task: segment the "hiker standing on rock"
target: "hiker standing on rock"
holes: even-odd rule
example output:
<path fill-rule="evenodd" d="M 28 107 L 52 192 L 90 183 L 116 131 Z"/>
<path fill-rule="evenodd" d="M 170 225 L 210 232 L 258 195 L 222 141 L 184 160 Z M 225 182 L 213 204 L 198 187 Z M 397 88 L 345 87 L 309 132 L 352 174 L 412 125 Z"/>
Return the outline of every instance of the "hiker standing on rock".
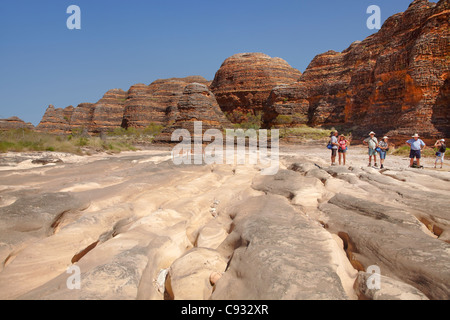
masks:
<path fill-rule="evenodd" d="M 336 165 L 336 158 L 339 146 L 338 140 L 337 135 L 338 137 L 338 131 L 333 131 L 331 134 L 331 138 L 330 143 L 332 146 L 331 152 L 332 150 L 331 159 L 331 165 L 334 166 Z"/>
<path fill-rule="evenodd" d="M 386 157 L 387 153 L 389 150 L 389 141 L 388 143 L 389 138 L 386 136 L 379 142 L 378 146 L 380 150 L 379 152 L 380 154 L 380 159 L 381 169 L 384 169 L 384 164 Z"/>
<path fill-rule="evenodd" d="M 363 142 L 364 145 L 368 146 L 369 150 L 369 163 L 368 167 L 371 167 L 372 165 L 372 156 L 374 159 L 375 167 L 378 167 L 376 153 L 377 155 L 377 151 L 376 150 L 378 145 L 378 141 L 376 137 L 375 138 L 375 134 L 372 130 L 369 135 L 369 138 L 365 139 Z"/>
<path fill-rule="evenodd" d="M 419 135 L 417 133 L 413 136 L 412 137 L 413 139 L 408 140 L 406 143 L 411 147 L 410 156 L 410 168 L 414 167 L 414 159 L 417 159 L 417 167 L 419 168 L 421 167 L 420 163 L 421 155 L 421 151 L 425 148 L 426 144 L 421 140 Z"/>
<path fill-rule="evenodd" d="M 350 144 L 348 140 L 346 139 L 345 135 L 341 134 L 339 137 L 338 143 L 339 145 L 338 151 L 339 155 L 339 165 L 341 165 L 342 159 L 343 157 L 343 164 L 345 167 L 346 163 L 346 155 L 348 148 L 349 144 Z"/>
<path fill-rule="evenodd" d="M 446 147 L 445 140 L 443 139 L 436 141 L 434 148 L 435 147 L 437 151 L 436 154 L 435 168 L 437 168 L 437 163 L 440 162 L 441 164 L 441 169 L 443 168 L 443 164 L 446 150 Z"/>

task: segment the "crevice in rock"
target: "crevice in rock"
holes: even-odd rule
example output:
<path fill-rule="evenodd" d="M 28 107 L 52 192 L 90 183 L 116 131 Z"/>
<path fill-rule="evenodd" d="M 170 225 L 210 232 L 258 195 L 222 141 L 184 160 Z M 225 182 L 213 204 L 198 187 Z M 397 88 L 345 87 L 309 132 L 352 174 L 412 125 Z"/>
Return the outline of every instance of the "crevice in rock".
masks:
<path fill-rule="evenodd" d="M 401 182 L 406 182 L 407 180 L 403 178 L 400 178 L 395 175 L 386 175 L 385 172 L 391 171 L 387 169 L 388 170 L 382 171 L 380 169 L 380 173 L 384 176 L 397 180 Z"/>
<path fill-rule="evenodd" d="M 65 216 L 71 210 L 66 210 L 59 214 L 54 220 L 50 227 L 51 229 L 51 233 L 52 235 L 56 234 L 59 230 L 59 227 Z"/>
<path fill-rule="evenodd" d="M 84 256 L 95 248 L 99 242 L 98 240 L 87 247 L 86 248 L 75 255 L 74 256 L 71 261 L 72 265 L 73 264 L 81 260 Z"/>
<path fill-rule="evenodd" d="M 163 299 L 166 300 L 175 300 L 171 284 L 171 277 L 169 273 L 168 273 L 165 280 L 164 287 Z"/>
<path fill-rule="evenodd" d="M 104 243 L 110 240 L 127 231 L 130 226 L 135 222 L 135 219 L 131 218 L 127 218 L 119 221 L 114 225 L 112 229 L 104 233 L 99 237 L 99 241 L 97 242 L 100 244 Z"/>
<path fill-rule="evenodd" d="M 366 272 L 365 268 L 361 262 L 356 259 L 355 254 L 356 253 L 358 253 L 357 247 L 348 234 L 344 232 L 339 232 L 338 235 L 343 241 L 344 245 L 344 249 L 351 264 L 356 270 Z"/>
<path fill-rule="evenodd" d="M 444 230 L 431 221 L 424 217 L 417 217 L 420 222 L 426 226 L 426 228 L 436 236 L 439 238 L 442 234 Z"/>
<path fill-rule="evenodd" d="M 8 264 L 12 262 L 16 256 L 14 253 L 12 253 L 8 255 L 2 264 L 2 268 L 5 268 Z"/>
<path fill-rule="evenodd" d="M 320 220 L 318 221 L 322 227 L 326 230 L 329 229 L 329 225 L 326 223 Z"/>

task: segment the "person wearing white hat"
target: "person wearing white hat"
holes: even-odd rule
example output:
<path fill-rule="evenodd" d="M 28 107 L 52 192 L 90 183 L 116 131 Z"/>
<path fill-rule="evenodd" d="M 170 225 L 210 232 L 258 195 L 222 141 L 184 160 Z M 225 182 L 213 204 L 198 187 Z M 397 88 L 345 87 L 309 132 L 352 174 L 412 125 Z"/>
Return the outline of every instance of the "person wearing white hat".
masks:
<path fill-rule="evenodd" d="M 334 166 L 336 165 L 336 158 L 338 151 L 339 145 L 337 135 L 338 137 L 338 132 L 339 131 L 335 130 L 331 132 L 330 141 L 329 143 L 331 147 L 331 153 L 332 151 L 331 158 L 331 165 Z"/>
<path fill-rule="evenodd" d="M 421 168 L 420 164 L 421 156 L 421 151 L 425 148 L 426 144 L 421 140 L 419 135 L 417 133 L 413 136 L 412 137 L 413 139 L 408 140 L 406 143 L 411 147 L 410 156 L 410 167 L 414 167 L 414 159 L 418 160 L 417 161 L 417 167 Z"/>
<path fill-rule="evenodd" d="M 436 142 L 434 146 L 436 149 L 437 150 L 436 155 L 435 167 L 433 168 L 437 168 L 437 163 L 440 162 L 441 164 L 441 170 L 443 167 L 444 160 L 446 149 L 445 139 L 441 139 Z"/>
<path fill-rule="evenodd" d="M 375 134 L 373 131 L 369 133 L 369 138 L 365 139 L 363 142 L 364 145 L 368 146 L 369 151 L 369 163 L 368 167 L 371 167 L 372 160 L 372 156 L 374 159 L 375 167 L 378 167 L 377 160 L 377 152 L 376 150 L 378 146 L 378 141 L 376 137 L 375 138 Z"/>
<path fill-rule="evenodd" d="M 379 148 L 380 159 L 381 169 L 384 169 L 384 164 L 386 157 L 387 153 L 389 150 L 389 144 L 388 139 L 390 139 L 386 136 L 385 135 L 381 141 L 380 141 L 378 146 Z"/>

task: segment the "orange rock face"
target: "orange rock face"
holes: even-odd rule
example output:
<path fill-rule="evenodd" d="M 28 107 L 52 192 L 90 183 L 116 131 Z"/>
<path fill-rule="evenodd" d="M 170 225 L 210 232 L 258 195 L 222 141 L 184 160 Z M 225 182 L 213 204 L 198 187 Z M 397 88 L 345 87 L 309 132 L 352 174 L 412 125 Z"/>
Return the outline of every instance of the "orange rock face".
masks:
<path fill-rule="evenodd" d="M 93 112 L 92 119 L 90 123 L 89 130 L 93 132 L 108 131 L 112 131 L 116 128 L 120 127 L 122 124 L 125 102 L 127 99 L 127 93 L 120 89 L 114 89 L 107 92 L 101 100 L 96 103 L 93 107 Z"/>
<path fill-rule="evenodd" d="M 330 51 L 315 57 L 298 82 L 288 86 L 281 86 L 274 88 L 265 106 L 265 123 L 270 126 L 279 114 L 292 116 L 296 121 L 292 124 L 305 123 L 312 125 L 344 126 L 354 129 L 354 133 L 364 135 L 374 129 L 380 134 L 411 136 L 415 131 L 427 137 L 450 136 L 448 87 L 450 50 L 448 46 L 450 9 L 448 1 L 442 0 L 437 4 L 422 0 L 415 0 L 404 13 L 397 14 L 387 19 L 380 31 L 361 42 L 355 42 L 347 49 L 341 53 Z"/>
<path fill-rule="evenodd" d="M 56 108 L 51 104 L 47 109 L 40 123 L 36 128 L 37 131 L 44 132 L 48 132 L 58 134 L 62 134 L 70 131 L 70 124 L 69 122 L 72 116 L 74 109 L 72 106 L 70 106 L 64 109 L 60 108 Z"/>
<path fill-rule="evenodd" d="M 345 128 L 356 136 L 362 136 L 373 130 L 379 135 L 385 134 L 403 139 L 416 132 L 425 138 L 450 137 L 449 88 L 450 61 L 449 33 L 450 7 L 448 0 L 433 3 L 426 0 L 415 0 L 404 13 L 399 13 L 387 19 L 380 31 L 361 41 L 356 41 L 342 52 L 329 51 L 315 57 L 303 74 L 279 58 L 273 58 L 261 53 L 249 53 L 237 54 L 225 60 L 211 83 L 199 76 L 158 80 L 149 85 L 137 84 L 131 87 L 128 92 L 116 89 L 110 91 L 96 104 L 82 104 L 75 108 L 57 109 L 50 106 L 37 130 L 59 133 L 66 133 L 75 128 L 85 128 L 91 132 L 111 131 L 119 127 L 144 128 L 153 123 L 171 127 L 176 121 L 180 124 L 189 117 L 207 123 L 212 119 L 209 110 L 215 109 L 216 102 L 223 112 L 232 114 L 233 121 L 240 122 L 245 121 L 246 115 L 262 113 L 265 127 L 273 127 L 282 119 L 283 123 L 294 126 L 300 124 L 332 126 Z M 204 101 L 198 96 L 198 92 L 187 94 L 185 88 L 194 83 L 210 88 L 205 93 L 215 98 L 209 102 L 209 108 L 204 108 Z M 199 104 L 198 108 L 185 108 L 186 97 Z"/>
<path fill-rule="evenodd" d="M 141 84 L 134 85 L 126 92 L 120 89 L 113 89 L 107 92 L 100 101 L 94 104 L 90 103 L 83 103 L 74 108 L 71 106 L 64 109 L 55 109 L 54 106 L 49 106 L 37 128 L 38 131 L 47 132 L 58 134 L 65 134 L 69 133 L 74 129 L 85 129 L 91 133 L 107 132 L 122 127 L 127 128 L 131 127 L 138 128 L 144 128 L 148 126 L 152 123 L 166 125 L 170 119 L 170 112 L 171 108 L 176 108 L 178 101 L 182 96 L 185 88 L 188 84 L 195 82 L 207 85 L 211 84 L 201 76 L 190 76 L 192 77 L 166 79 L 158 80 L 149 85 Z"/>
<path fill-rule="evenodd" d="M 192 83 L 185 86 L 183 93 L 178 102 L 176 108 L 171 108 L 171 120 L 166 128 L 156 140 L 160 142 L 171 142 L 171 136 L 175 129 L 187 129 L 192 135 L 194 132 L 194 124 L 197 120 L 202 122 L 202 134 L 209 129 L 217 129 L 222 130 L 227 128 L 231 128 L 231 124 L 225 116 L 218 104 L 214 95 L 205 84 L 196 83 Z"/>
<path fill-rule="evenodd" d="M 12 118 L 4 119 L 0 119 L 0 131 L 5 131 L 17 129 L 34 129 L 34 126 L 30 123 L 25 123 L 24 121 L 17 117 L 10 117 Z"/>
<path fill-rule="evenodd" d="M 125 107 L 122 126 L 126 128 L 130 127 L 143 128 L 152 123 L 165 125 L 168 121 L 167 115 L 169 107 L 176 107 L 178 101 L 182 95 L 185 87 L 189 84 L 195 82 L 204 84 L 208 84 L 207 80 L 199 76 L 193 76 L 184 78 L 175 78 L 158 80 L 149 85 L 139 84 L 132 86 L 128 92 L 128 96 Z"/>
<path fill-rule="evenodd" d="M 273 58 L 261 53 L 244 53 L 234 55 L 226 60 L 222 65 L 216 74 L 215 78 L 210 87 L 223 111 L 230 113 L 234 111 L 238 111 L 244 114 L 249 113 L 254 114 L 262 110 L 263 106 L 273 88 L 278 85 L 293 83 L 299 79 L 301 72 L 293 68 L 285 61 L 279 58 Z"/>

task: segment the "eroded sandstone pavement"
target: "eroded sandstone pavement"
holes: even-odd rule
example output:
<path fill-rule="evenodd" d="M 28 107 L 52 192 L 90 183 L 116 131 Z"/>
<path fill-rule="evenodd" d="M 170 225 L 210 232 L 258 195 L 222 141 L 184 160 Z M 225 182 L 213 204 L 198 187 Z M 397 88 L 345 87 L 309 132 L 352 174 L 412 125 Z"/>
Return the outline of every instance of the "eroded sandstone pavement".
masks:
<path fill-rule="evenodd" d="M 261 176 L 259 166 L 206 165 L 202 166 L 175 166 L 170 159 L 170 151 L 154 151 L 98 156 L 86 160 L 0 171 L 0 299 L 446 299 L 450 298 L 450 173 L 427 170 L 415 171 L 400 166 L 382 171 L 355 165 L 348 167 L 329 167 L 326 161 L 316 156 L 299 156 L 297 152 L 282 152 L 280 171 L 274 176 Z M 67 288 L 68 268 L 77 265 L 81 273 L 81 288 L 73 290 Z M 381 269 L 380 290 L 368 287 L 370 274 L 365 272 L 374 265 Z"/>

